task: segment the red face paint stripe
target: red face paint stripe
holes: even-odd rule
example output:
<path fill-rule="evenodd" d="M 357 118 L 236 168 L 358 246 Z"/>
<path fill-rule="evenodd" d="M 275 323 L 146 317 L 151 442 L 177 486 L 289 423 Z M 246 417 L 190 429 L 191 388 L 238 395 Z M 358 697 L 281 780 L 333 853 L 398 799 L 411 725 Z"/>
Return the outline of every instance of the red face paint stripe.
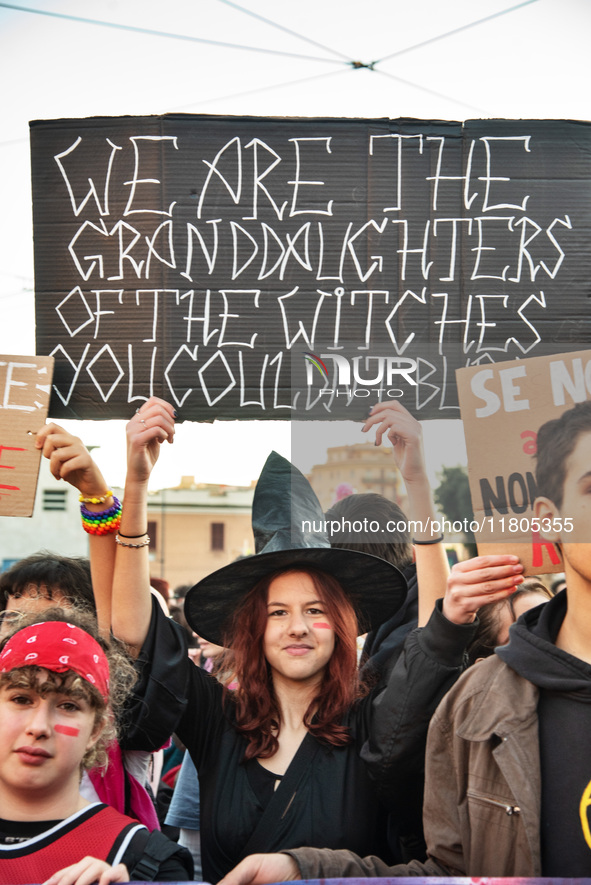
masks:
<path fill-rule="evenodd" d="M 69 736 L 78 736 L 80 732 L 79 728 L 63 725 L 58 724 L 53 728 L 57 732 Z"/>
<path fill-rule="evenodd" d="M 323 622 L 317 622 L 312 625 L 315 628 L 328 629 L 332 629 L 330 624 Z"/>

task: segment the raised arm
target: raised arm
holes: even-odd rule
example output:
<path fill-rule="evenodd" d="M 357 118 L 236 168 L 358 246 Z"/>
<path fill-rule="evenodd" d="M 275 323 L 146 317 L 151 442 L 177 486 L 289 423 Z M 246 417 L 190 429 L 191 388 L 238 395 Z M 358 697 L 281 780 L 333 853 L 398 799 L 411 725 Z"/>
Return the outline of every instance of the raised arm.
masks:
<path fill-rule="evenodd" d="M 132 654 L 138 654 L 147 635 L 151 616 L 151 603 L 149 557 L 149 539 L 147 533 L 147 498 L 149 477 L 158 459 L 161 444 L 165 441 L 172 443 L 174 439 L 174 411 L 171 405 L 153 396 L 139 409 L 127 425 L 127 471 L 120 528 L 117 539 L 113 585 L 112 610 L 112 631 L 116 637 L 127 644 Z"/>
<path fill-rule="evenodd" d="M 478 610 L 483 606 L 499 602 L 509 597 L 524 579 L 523 573 L 524 569 L 518 557 L 511 554 L 496 554 L 492 555 L 480 556 L 454 564 L 447 583 L 447 588 L 442 608 L 443 613 L 447 620 L 459 625 L 472 623 L 475 619 Z"/>
<path fill-rule="evenodd" d="M 411 524 L 417 572 L 418 592 L 418 626 L 424 626 L 430 617 L 436 600 L 444 595 L 449 567 L 442 537 L 432 535 L 432 528 L 436 515 L 431 487 L 427 476 L 424 457 L 421 424 L 397 401 L 390 403 L 378 403 L 372 409 L 362 429 L 364 433 L 376 428 L 375 445 L 381 445 L 384 434 L 393 446 L 393 457 L 405 483 L 408 499 L 408 520 Z"/>
<path fill-rule="evenodd" d="M 111 491 L 102 474 L 82 440 L 55 424 L 51 423 L 44 426 L 36 435 L 35 445 L 49 461 L 50 472 L 57 480 L 65 480 L 80 492 L 80 499 L 87 510 L 96 515 L 117 509 Z M 115 553 L 115 535 L 111 532 L 103 534 L 89 533 L 89 553 L 92 583 L 99 628 L 104 635 L 109 635 L 111 620 L 111 598 Z M 88 526 L 92 529 L 92 523 L 87 520 Z"/>
<path fill-rule="evenodd" d="M 437 605 L 425 627 L 414 630 L 407 638 L 403 651 L 392 672 L 386 688 L 373 702 L 371 731 L 361 753 L 383 797 L 391 803 L 406 802 L 408 797 L 422 787 L 425 748 L 430 720 L 443 695 L 450 689 L 467 666 L 466 651 L 478 628 L 475 613 L 481 606 L 494 603 L 510 595 L 521 581 L 523 569 L 517 557 L 512 555 L 494 555 L 476 558 L 454 565 L 449 576 L 444 601 Z"/>

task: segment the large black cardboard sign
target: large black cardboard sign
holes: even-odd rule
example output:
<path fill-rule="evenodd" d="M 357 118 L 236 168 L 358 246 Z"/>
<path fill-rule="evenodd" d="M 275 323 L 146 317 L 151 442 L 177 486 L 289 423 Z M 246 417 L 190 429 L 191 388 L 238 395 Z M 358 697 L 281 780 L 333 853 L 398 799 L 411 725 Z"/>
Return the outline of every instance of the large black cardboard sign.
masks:
<path fill-rule="evenodd" d="M 32 122 L 31 126 L 38 353 L 56 357 L 51 415 L 84 418 L 126 417 L 152 393 L 173 402 L 183 419 L 246 418 L 357 418 L 377 399 L 398 398 L 419 417 L 459 417 L 454 370 L 461 366 L 581 349 L 591 344 L 591 129 L 588 123 L 556 121 L 468 121 L 464 123 L 403 120 L 285 119 L 169 115 Z"/>

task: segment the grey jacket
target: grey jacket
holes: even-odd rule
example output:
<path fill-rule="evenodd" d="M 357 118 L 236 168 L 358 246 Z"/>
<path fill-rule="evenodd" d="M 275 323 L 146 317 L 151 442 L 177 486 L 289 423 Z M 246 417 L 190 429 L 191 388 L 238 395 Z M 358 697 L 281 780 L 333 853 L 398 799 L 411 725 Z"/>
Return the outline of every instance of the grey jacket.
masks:
<path fill-rule="evenodd" d="M 445 697 L 437 709 L 430 726 L 427 748 L 424 824 L 428 853 L 428 861 L 390 866 L 373 857 L 362 859 L 347 851 L 294 849 L 287 852 L 298 862 L 303 878 L 334 878 L 344 876 L 412 876 L 541 877 L 540 822 L 541 785 L 538 743 L 537 688 L 494 655 L 467 671 Z"/>

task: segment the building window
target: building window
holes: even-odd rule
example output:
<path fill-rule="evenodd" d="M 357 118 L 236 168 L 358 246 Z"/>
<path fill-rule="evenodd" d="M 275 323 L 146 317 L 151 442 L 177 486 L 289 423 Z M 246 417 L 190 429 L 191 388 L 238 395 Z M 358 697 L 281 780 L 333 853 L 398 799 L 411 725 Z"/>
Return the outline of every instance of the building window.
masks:
<path fill-rule="evenodd" d="M 44 511 L 67 511 L 66 502 L 67 490 L 60 490 L 44 489 L 42 495 L 42 506 Z"/>
<path fill-rule="evenodd" d="M 149 551 L 156 551 L 157 545 L 157 531 L 158 525 L 156 521 L 148 521 L 148 526 L 147 531 L 150 539 L 149 546 Z"/>
<path fill-rule="evenodd" d="M 211 523 L 211 551 L 220 551 L 224 550 L 224 535 L 225 523 Z"/>

